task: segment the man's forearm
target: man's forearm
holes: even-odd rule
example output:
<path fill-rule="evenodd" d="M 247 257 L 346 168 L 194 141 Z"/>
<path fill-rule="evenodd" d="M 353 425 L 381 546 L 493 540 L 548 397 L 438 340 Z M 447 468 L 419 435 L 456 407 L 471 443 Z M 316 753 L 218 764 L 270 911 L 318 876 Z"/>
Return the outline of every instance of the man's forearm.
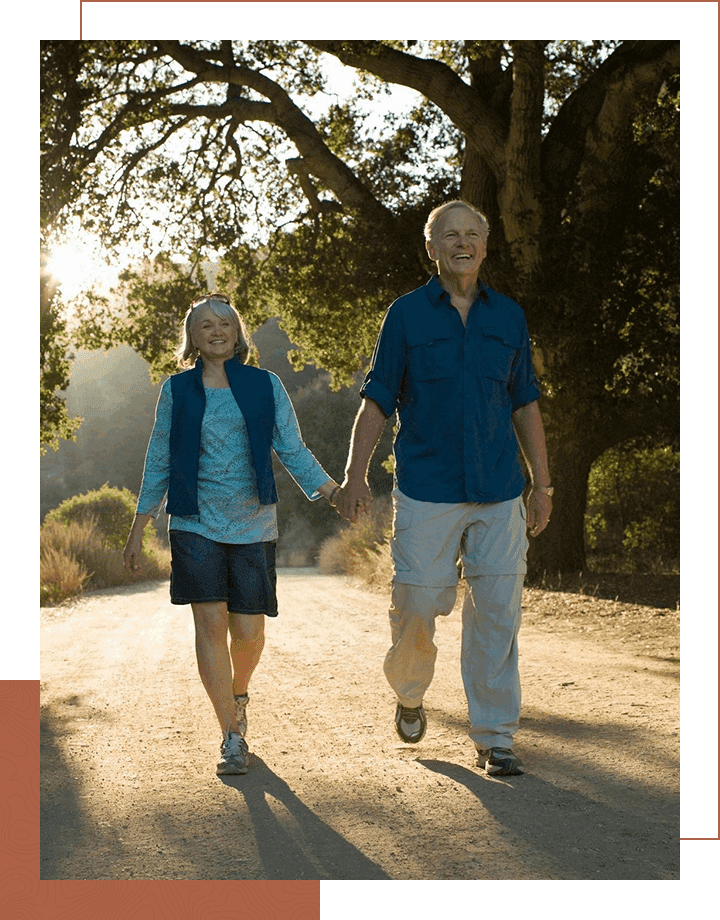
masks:
<path fill-rule="evenodd" d="M 352 522 L 357 521 L 359 513 L 367 513 L 372 497 L 367 481 L 367 473 L 374 451 L 383 429 L 387 417 L 373 400 L 365 398 L 357 415 L 351 438 L 343 486 L 338 497 L 336 508 L 343 517 Z"/>
<path fill-rule="evenodd" d="M 353 429 L 346 468 L 346 478 L 350 481 L 365 480 L 370 463 L 387 418 L 377 403 L 370 399 L 366 398 L 357 414 Z"/>
<path fill-rule="evenodd" d="M 548 463 L 544 429 L 538 403 L 533 402 L 515 411 L 512 417 L 514 427 L 522 453 L 530 472 L 534 484 L 541 486 L 548 486 L 551 482 Z"/>

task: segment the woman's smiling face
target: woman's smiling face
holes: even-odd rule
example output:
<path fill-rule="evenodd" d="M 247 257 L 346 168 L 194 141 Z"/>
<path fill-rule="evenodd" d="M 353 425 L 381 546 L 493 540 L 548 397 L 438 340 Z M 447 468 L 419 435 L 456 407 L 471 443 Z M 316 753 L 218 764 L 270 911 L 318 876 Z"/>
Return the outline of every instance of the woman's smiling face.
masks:
<path fill-rule="evenodd" d="M 213 301 L 208 301 L 195 308 L 193 312 L 191 331 L 191 337 L 193 344 L 204 358 L 218 360 L 227 360 L 235 355 L 235 348 L 238 342 L 238 331 L 231 318 L 213 310 Z"/>

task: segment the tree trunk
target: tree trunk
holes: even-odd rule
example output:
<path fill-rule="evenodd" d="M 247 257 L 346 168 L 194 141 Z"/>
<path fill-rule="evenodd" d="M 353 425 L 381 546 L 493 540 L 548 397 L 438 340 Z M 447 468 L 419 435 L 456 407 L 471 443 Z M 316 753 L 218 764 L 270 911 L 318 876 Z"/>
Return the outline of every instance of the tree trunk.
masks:
<path fill-rule="evenodd" d="M 553 439 L 554 443 L 548 443 L 551 476 L 555 490 L 551 520 L 545 531 L 535 539 L 531 538 L 528 559 L 528 579 L 533 580 L 563 572 L 580 572 L 586 569 L 585 540 L 585 515 L 587 499 L 589 473 L 596 453 L 588 444 L 574 442 L 569 439 Z"/>

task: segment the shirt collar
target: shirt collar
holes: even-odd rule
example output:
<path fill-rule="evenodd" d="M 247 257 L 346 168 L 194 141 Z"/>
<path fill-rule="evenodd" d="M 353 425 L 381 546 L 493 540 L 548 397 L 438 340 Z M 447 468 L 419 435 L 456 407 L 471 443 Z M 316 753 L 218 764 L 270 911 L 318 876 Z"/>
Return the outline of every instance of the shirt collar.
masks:
<path fill-rule="evenodd" d="M 450 303 L 450 296 L 440 283 L 438 275 L 434 274 L 426 284 L 426 289 L 427 295 L 432 304 L 436 306 L 444 305 L 449 307 Z M 490 289 L 486 287 L 482 281 L 478 278 L 478 295 L 475 300 L 480 299 L 483 304 L 489 304 L 489 293 Z M 481 292 L 485 295 L 480 297 Z"/>

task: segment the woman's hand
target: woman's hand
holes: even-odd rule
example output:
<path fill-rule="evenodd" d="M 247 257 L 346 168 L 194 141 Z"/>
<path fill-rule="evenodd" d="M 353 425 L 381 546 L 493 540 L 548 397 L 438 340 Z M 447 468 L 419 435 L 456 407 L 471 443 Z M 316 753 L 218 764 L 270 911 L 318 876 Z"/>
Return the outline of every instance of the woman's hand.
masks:
<path fill-rule="evenodd" d="M 134 574 L 142 570 L 142 563 L 141 559 L 142 551 L 142 532 L 138 533 L 131 532 L 126 543 L 123 554 L 124 564 L 125 569 Z"/>
<path fill-rule="evenodd" d="M 134 574 L 142 570 L 142 541 L 144 528 L 151 519 L 150 514 L 136 514 L 134 521 L 127 539 L 123 554 L 124 566 L 126 570 Z"/>
<path fill-rule="evenodd" d="M 344 518 L 352 523 L 356 522 L 360 514 L 368 514 L 373 498 L 370 488 L 365 480 L 352 480 L 346 479 L 335 497 L 334 505 L 339 514 Z"/>

